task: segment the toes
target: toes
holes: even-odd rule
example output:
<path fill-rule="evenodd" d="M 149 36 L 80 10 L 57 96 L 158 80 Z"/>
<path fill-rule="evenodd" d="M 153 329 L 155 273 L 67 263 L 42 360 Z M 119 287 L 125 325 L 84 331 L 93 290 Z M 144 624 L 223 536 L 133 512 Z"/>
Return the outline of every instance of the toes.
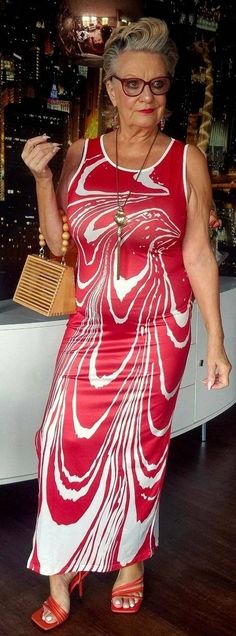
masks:
<path fill-rule="evenodd" d="M 140 599 L 136 597 L 131 597 L 129 600 L 129 606 L 133 608 L 139 601 Z"/>
<path fill-rule="evenodd" d="M 129 607 L 133 607 L 134 604 L 132 599 L 124 598 L 119 598 L 117 597 L 113 599 L 113 604 L 117 607 L 123 607 L 124 609 L 128 609 Z"/>
<path fill-rule="evenodd" d="M 113 604 L 117 607 L 122 607 L 125 609 L 133 608 L 136 605 L 139 600 L 139 598 L 135 597 L 125 598 L 121 598 L 115 597 L 113 600 Z"/>
<path fill-rule="evenodd" d="M 55 616 L 51 613 L 45 610 L 42 615 L 42 620 L 46 621 L 45 622 L 50 624 L 51 623 L 56 622 L 56 620 Z"/>
<path fill-rule="evenodd" d="M 117 597 L 118 598 L 114 598 L 113 600 L 113 604 L 117 607 L 121 607 L 122 605 L 122 599 Z"/>

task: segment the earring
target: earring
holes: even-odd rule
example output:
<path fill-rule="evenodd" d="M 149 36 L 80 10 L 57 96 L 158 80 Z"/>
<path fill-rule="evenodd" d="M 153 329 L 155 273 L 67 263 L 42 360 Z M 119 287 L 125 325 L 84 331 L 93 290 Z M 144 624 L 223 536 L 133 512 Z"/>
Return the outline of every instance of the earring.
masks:
<path fill-rule="evenodd" d="M 162 132 L 165 126 L 165 117 L 162 117 L 160 121 L 160 129 Z"/>

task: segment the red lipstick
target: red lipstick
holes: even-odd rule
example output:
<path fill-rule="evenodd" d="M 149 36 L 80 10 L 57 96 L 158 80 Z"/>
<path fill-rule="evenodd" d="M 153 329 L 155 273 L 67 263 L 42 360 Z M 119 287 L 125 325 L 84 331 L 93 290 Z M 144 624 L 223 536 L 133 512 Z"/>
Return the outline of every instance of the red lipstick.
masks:
<path fill-rule="evenodd" d="M 139 112 L 149 114 L 149 113 L 153 113 L 154 111 L 154 109 L 152 108 L 148 108 L 150 109 L 145 109 L 139 110 Z"/>

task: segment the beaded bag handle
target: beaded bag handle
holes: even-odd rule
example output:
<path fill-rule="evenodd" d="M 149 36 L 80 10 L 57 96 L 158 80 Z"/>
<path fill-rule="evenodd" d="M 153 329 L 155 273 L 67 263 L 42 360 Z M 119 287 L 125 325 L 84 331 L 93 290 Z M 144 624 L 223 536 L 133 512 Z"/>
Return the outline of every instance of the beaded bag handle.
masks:
<path fill-rule="evenodd" d="M 69 228 L 67 220 L 67 216 L 64 214 L 62 214 L 62 224 L 63 222 L 62 229 L 62 239 L 61 254 L 62 252 L 61 264 L 64 265 L 66 264 L 65 257 L 68 247 L 70 237 Z M 46 241 L 40 227 L 39 228 L 39 255 L 41 258 L 45 258 L 45 249 Z"/>

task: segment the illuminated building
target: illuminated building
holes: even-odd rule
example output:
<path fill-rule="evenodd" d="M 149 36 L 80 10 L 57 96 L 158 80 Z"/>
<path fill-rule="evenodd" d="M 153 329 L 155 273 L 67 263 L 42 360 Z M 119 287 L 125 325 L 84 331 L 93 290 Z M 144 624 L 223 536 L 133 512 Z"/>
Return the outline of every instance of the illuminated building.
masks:
<path fill-rule="evenodd" d="M 48 109 L 55 110 L 62 112 L 70 113 L 71 109 L 71 103 L 69 100 L 57 99 L 53 98 L 49 98 L 47 101 L 47 105 Z"/>
<path fill-rule="evenodd" d="M 30 172 L 22 160 L 21 155 L 26 140 L 30 137 L 45 133 L 49 134 L 52 140 L 61 144 L 61 150 L 52 160 L 52 170 L 57 180 L 61 171 L 63 156 L 68 144 L 68 113 L 49 110 L 45 106 L 41 106 L 36 100 L 23 99 L 21 104 L 9 104 L 4 108 L 5 130 L 5 146 L 4 150 L 5 170 L 5 202 L 0 205 L 1 229 L 1 256 L 0 267 L 2 271 L 7 270 L 8 275 L 13 274 L 13 285 L 17 278 L 28 253 L 38 251 L 38 215 L 36 205 L 35 182 Z"/>
<path fill-rule="evenodd" d="M 41 132 L 48 132 L 53 140 L 61 142 L 63 150 L 53 160 L 53 170 L 57 180 L 66 146 L 80 137 L 96 134 L 98 124 L 103 131 L 104 115 L 108 100 L 105 89 L 98 94 L 101 81 L 99 66 L 86 66 L 83 55 L 80 60 L 67 55 L 59 44 L 57 25 L 57 12 L 62 3 L 58 0 L 30 0 L 26 3 L 15 0 L 0 0 L 1 24 L 0 81 L 1 86 L 0 105 L 0 208 L 1 252 L 0 261 L 8 271 L 15 272 L 24 259 L 26 252 L 36 248 L 37 236 L 37 216 L 33 178 L 24 166 L 20 157 L 25 139 Z M 236 52 L 235 35 L 236 27 L 235 0 L 173 0 L 146 0 L 140 3 L 143 15 L 166 19 L 171 34 L 179 49 L 180 56 L 175 79 L 168 98 L 168 109 L 172 114 L 166 123 L 165 133 L 185 141 L 187 129 L 191 127 L 192 143 L 200 120 L 199 111 L 203 102 L 205 76 L 203 67 L 193 54 L 192 46 L 195 40 L 214 38 L 212 52 L 214 59 L 214 103 L 213 118 L 215 125 L 212 130 L 209 159 L 217 153 L 217 160 L 220 168 L 235 174 L 236 170 L 236 122 L 235 105 L 236 83 Z M 87 3 L 78 0 L 78 10 L 82 10 L 82 31 L 88 31 L 92 39 L 98 26 L 101 30 L 116 22 L 117 18 L 123 23 L 126 11 L 122 0 L 118 13 L 111 16 L 112 2 L 103 3 L 100 23 L 95 8 L 85 8 Z M 223 160 L 219 161 L 217 146 L 213 137 L 214 130 L 220 130 L 223 124 L 226 133 L 223 154 Z M 224 208 L 223 214 L 227 228 L 227 235 L 232 236 L 232 249 L 235 249 L 235 221 L 228 223 L 228 219 L 233 218 L 230 209 Z M 127 11 L 132 9 L 138 6 L 136 1 L 127 5 Z"/>

